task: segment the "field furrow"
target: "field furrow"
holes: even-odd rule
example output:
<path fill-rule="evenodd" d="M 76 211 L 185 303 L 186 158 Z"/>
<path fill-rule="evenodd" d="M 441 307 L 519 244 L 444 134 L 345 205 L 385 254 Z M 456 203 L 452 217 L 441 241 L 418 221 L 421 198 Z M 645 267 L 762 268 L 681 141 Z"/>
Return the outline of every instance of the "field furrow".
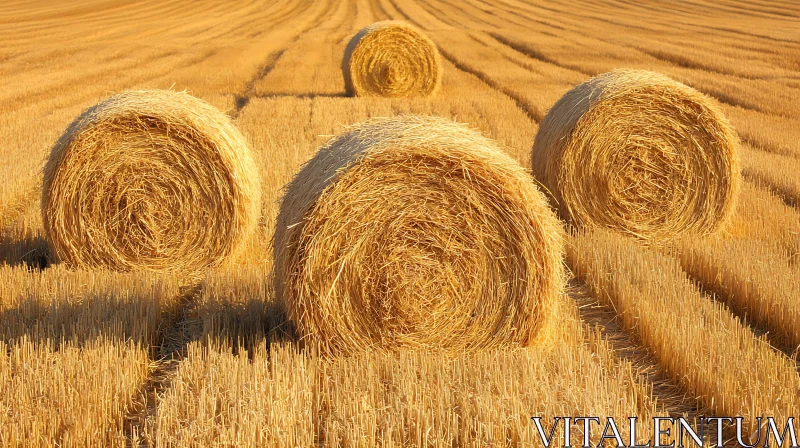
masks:
<path fill-rule="evenodd" d="M 760 340 L 722 305 L 701 294 L 686 276 L 677 260 L 639 247 L 636 243 L 610 233 L 601 232 L 594 234 L 580 234 L 571 239 L 568 254 L 568 263 L 578 277 L 588 284 L 599 299 L 616 310 L 624 327 L 638 336 L 644 345 L 658 355 L 659 363 L 717 415 L 757 415 L 760 409 L 769 409 L 775 415 L 788 416 L 797 415 L 800 380 L 793 361 Z M 740 387 L 743 378 L 747 378 L 748 388 Z M 757 389 L 761 394 L 752 394 Z"/>
<path fill-rule="evenodd" d="M 152 0 L 6 0 L 0 5 L 0 446 L 388 446 L 539 446 L 538 434 L 529 417 L 538 416 L 549 426 L 554 416 L 611 416 L 620 421 L 665 416 L 743 415 L 750 435 L 755 416 L 796 417 L 800 409 L 800 179 L 800 6 L 789 0 L 691 0 L 676 2 L 621 0 L 207 0 L 163 2 Z M 468 353 L 370 352 L 347 356 L 322 356 L 311 341 L 299 340 L 274 290 L 273 239 L 283 189 L 328 139 L 369 118 L 412 114 L 440 116 L 466 124 L 498 142 L 501 149 L 530 171 L 533 141 L 547 112 L 566 92 L 594 76 L 620 67 L 657 71 L 709 95 L 729 119 L 741 139 L 742 186 L 733 220 L 718 234 L 703 238 L 684 236 L 662 245 L 650 245 L 601 230 L 569 231 L 566 263 L 570 276 L 567 292 L 556 305 L 557 324 L 548 345 Z M 42 168 L 55 141 L 82 111 L 113 94 L 130 89 L 183 89 L 227 113 L 248 142 L 263 188 L 258 228 L 230 263 L 193 276 L 71 269 L 54 259 L 46 239 L 41 213 Z M 379 20 L 401 20 L 416 26 L 432 40 L 441 54 L 442 82 L 436 96 L 415 98 L 348 97 L 342 67 L 345 48 L 356 32 Z M 573 444 L 583 435 L 573 426 Z M 627 423 L 619 426 L 627 441 Z"/>

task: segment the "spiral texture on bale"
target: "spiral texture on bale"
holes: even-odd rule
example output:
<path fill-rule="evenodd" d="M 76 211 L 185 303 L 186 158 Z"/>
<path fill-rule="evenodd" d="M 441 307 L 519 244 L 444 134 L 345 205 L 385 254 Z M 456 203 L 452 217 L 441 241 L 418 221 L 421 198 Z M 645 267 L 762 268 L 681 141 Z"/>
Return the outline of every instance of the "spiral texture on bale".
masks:
<path fill-rule="evenodd" d="M 56 258 L 74 267 L 101 267 L 117 270 L 150 270 L 195 271 L 218 264 L 236 252 L 256 226 L 260 212 L 260 185 L 257 169 L 244 139 L 226 116 L 212 106 L 185 93 L 154 90 L 121 93 L 93 106 L 76 119 L 53 147 L 45 168 L 42 204 L 44 228 Z"/>
<path fill-rule="evenodd" d="M 740 166 L 738 152 L 738 138 L 721 112 L 704 94 L 660 74 L 638 70 L 617 70 L 597 76 L 569 91 L 551 109 L 541 124 L 532 151 L 532 166 L 534 174 L 554 196 L 562 216 L 577 227 L 590 226 L 608 227 L 649 241 L 664 241 L 686 232 L 702 235 L 712 233 L 723 227 L 733 212 L 740 185 Z"/>
<path fill-rule="evenodd" d="M 418 29 L 404 22 L 398 21 L 381 21 L 364 28 L 351 39 L 345 51 L 342 68 L 348 94 L 358 96 L 403 97 L 429 96 L 435 94 L 441 84 L 441 59 L 436 45 Z"/>
<path fill-rule="evenodd" d="M 317 341 L 325 352 L 352 352 L 371 347 L 384 348 L 406 347 L 459 350 L 477 349 L 497 345 L 527 345 L 545 340 L 563 288 L 563 232 L 559 221 L 528 174 L 490 140 L 460 124 L 438 118 L 406 116 L 374 119 L 352 127 L 329 142 L 308 162 L 288 186 L 280 208 L 274 244 L 276 291 L 302 337 Z"/>

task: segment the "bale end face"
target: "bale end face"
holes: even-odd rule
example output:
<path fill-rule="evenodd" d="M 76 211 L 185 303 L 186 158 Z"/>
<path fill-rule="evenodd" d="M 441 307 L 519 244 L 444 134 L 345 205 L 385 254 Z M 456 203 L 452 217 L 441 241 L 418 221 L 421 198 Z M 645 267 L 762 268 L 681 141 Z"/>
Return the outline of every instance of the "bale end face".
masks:
<path fill-rule="evenodd" d="M 563 235 L 558 221 L 525 171 L 489 140 L 463 126 L 441 119 L 422 117 L 377 118 L 355 126 L 326 144 L 290 183 L 282 202 L 275 238 L 276 291 L 302 336 L 319 341 L 325 350 L 351 352 L 371 347 L 463 350 L 502 345 L 528 345 L 542 339 L 563 290 Z"/>
<path fill-rule="evenodd" d="M 345 51 L 342 66 L 347 94 L 358 96 L 404 97 L 429 96 L 435 94 L 441 83 L 441 59 L 436 45 L 417 28 L 400 21 L 381 21 L 373 24 L 363 29 L 352 38 Z"/>
<path fill-rule="evenodd" d="M 42 213 L 46 234 L 57 258 L 73 267 L 103 267 L 116 270 L 158 270 L 195 271 L 220 263 L 238 250 L 255 227 L 259 215 L 261 191 L 257 171 L 244 139 L 225 115 L 206 103 L 187 94 L 168 91 L 132 91 L 116 95 L 87 110 L 73 122 L 52 149 L 45 171 L 42 199 Z"/>
<path fill-rule="evenodd" d="M 732 215 L 739 189 L 740 171 L 737 136 L 724 116 L 708 98 L 693 89 L 659 74 L 637 70 L 617 70 L 596 77 L 572 89 L 553 106 L 540 126 L 532 151 L 532 166 L 534 174 L 552 193 L 562 216 L 577 227 L 594 226 L 609 228 L 652 242 L 662 242 L 684 233 L 707 235 L 721 229 Z"/>

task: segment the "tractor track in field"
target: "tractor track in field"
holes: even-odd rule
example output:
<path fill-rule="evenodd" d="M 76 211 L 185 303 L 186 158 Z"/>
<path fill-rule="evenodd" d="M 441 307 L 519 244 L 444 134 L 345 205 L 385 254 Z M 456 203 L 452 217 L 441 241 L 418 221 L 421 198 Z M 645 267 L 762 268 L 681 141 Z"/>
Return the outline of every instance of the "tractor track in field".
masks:
<path fill-rule="evenodd" d="M 704 295 L 708 300 L 719 303 L 727 309 L 730 313 L 738 318 L 744 326 L 750 330 L 756 338 L 762 339 L 774 350 L 781 353 L 793 361 L 799 375 L 800 372 L 800 346 L 796 347 L 792 346 L 786 339 L 786 335 L 777 334 L 774 328 L 768 328 L 763 321 L 759 322 L 757 318 L 748 314 L 747 310 L 737 305 L 733 299 L 731 293 L 725 291 L 721 288 L 704 281 L 699 277 L 685 267 L 681 261 L 681 265 L 686 275 Z"/>
<path fill-rule="evenodd" d="M 732 95 L 719 89 L 707 88 L 686 83 L 690 86 L 721 103 L 733 107 L 738 107 L 743 109 L 768 115 L 774 115 L 787 118 L 793 118 L 775 111 L 765 110 L 757 105 L 742 98 L 738 95 Z M 652 50 L 643 49 L 634 45 L 627 45 L 574 29 L 564 29 L 566 32 L 591 39 L 595 39 L 605 43 L 638 52 L 647 57 L 651 57 L 676 68 L 682 67 L 691 70 L 703 72 L 709 72 L 709 68 L 696 65 L 689 66 L 661 56 L 654 55 Z M 497 32 L 492 31 L 486 33 L 502 44 L 533 59 L 539 60 L 557 66 L 561 68 L 579 72 L 587 76 L 592 76 L 599 74 L 582 68 L 578 65 L 571 65 L 563 63 L 551 58 L 541 58 L 542 54 L 535 52 L 529 54 L 525 47 L 514 42 L 504 36 L 500 38 Z M 714 72 L 717 74 L 730 76 L 745 81 L 762 78 L 751 78 L 736 74 L 727 74 L 720 72 Z M 536 21 L 525 13 L 517 12 L 527 19 Z M 623 23 L 615 23 L 616 25 L 628 27 L 632 25 Z M 593 17 L 591 19 L 603 21 L 603 18 Z M 522 68 L 527 68 L 517 62 L 511 60 Z M 509 9 L 501 8 L 507 13 L 511 13 Z M 474 14 L 467 13 L 468 16 L 475 18 Z"/>
<path fill-rule="evenodd" d="M 691 422 L 699 418 L 716 415 L 714 411 L 703 403 L 698 397 L 683 386 L 676 383 L 676 379 L 661 367 L 658 360 L 640 340 L 637 336 L 622 328 L 619 315 L 613 308 L 599 303 L 591 294 L 589 286 L 581 280 L 573 277 L 568 287 L 569 295 L 577 303 L 581 321 L 590 328 L 598 328 L 616 357 L 630 363 L 638 377 L 647 381 L 651 386 L 650 395 L 656 399 L 658 406 L 672 418 L 682 417 Z M 734 428 L 729 426 L 723 428 L 724 446 L 737 437 Z M 712 423 L 707 429 L 712 435 L 717 431 L 717 427 Z"/>
<path fill-rule="evenodd" d="M 158 357 L 147 379 L 140 389 L 135 405 L 124 418 L 124 433 L 129 447 L 153 446 L 153 441 L 147 439 L 152 432 L 147 430 L 155 423 L 158 398 L 168 390 L 181 362 L 186 356 L 188 346 L 202 336 L 202 323 L 195 311 L 198 300 L 204 288 L 202 283 L 196 282 L 181 288 L 171 307 L 163 313 L 162 324 L 158 330 L 157 343 L 151 348 L 155 353 L 150 356 Z"/>
<path fill-rule="evenodd" d="M 255 87 L 258 82 L 266 77 L 274 68 L 278 61 L 289 47 L 292 44 L 297 41 L 299 36 L 290 42 L 290 44 L 273 54 L 271 56 L 254 77 L 249 80 L 243 93 L 235 97 L 235 107 L 232 114 L 233 118 L 237 118 L 243 108 L 248 105 L 252 98 L 258 97 L 255 92 Z"/>
<path fill-rule="evenodd" d="M 742 176 L 744 180 L 756 186 L 764 189 L 768 191 L 787 206 L 796 209 L 800 208 L 800 196 L 797 191 L 794 191 L 787 186 L 780 185 L 772 181 L 766 176 L 755 170 L 745 167 L 742 171 Z"/>
<path fill-rule="evenodd" d="M 328 2 L 327 6 L 319 13 L 281 49 L 271 54 L 262 65 L 258 72 L 247 83 L 243 92 L 235 96 L 235 106 L 231 114 L 232 118 L 236 119 L 244 108 L 248 105 L 252 98 L 256 98 L 260 97 L 256 92 L 256 85 L 270 73 L 284 54 L 291 46 L 295 44 L 305 35 L 313 29 L 320 25 L 329 15 L 329 11 L 333 5 L 333 2 Z"/>
<path fill-rule="evenodd" d="M 585 76 L 590 77 L 594 76 L 598 73 L 593 73 L 576 66 L 564 64 L 553 58 L 547 56 L 541 52 L 508 38 L 497 32 L 488 32 L 487 35 L 499 44 L 511 49 L 531 59 L 566 70 L 579 73 Z M 529 68 L 510 58 L 508 58 L 509 61 L 523 68 L 530 70 Z"/>
<path fill-rule="evenodd" d="M 516 93 L 512 90 L 505 87 L 485 73 L 479 70 L 469 66 L 461 62 L 452 54 L 440 47 L 439 51 L 441 55 L 458 69 L 463 72 L 473 75 L 489 87 L 512 100 L 526 115 L 531 121 L 537 124 L 544 118 L 543 112 L 531 105 L 521 96 Z"/>
<path fill-rule="evenodd" d="M 618 321 L 619 317 L 613 308 L 602 305 L 592 296 L 588 286 L 577 278 L 573 278 L 568 286 L 569 296 L 577 303 L 581 321 L 591 328 L 599 328 L 603 335 L 603 339 L 609 344 L 617 358 L 630 362 L 638 375 L 652 384 L 652 394 L 670 416 L 690 419 L 705 415 L 710 415 L 709 411 L 685 388 L 677 384 L 671 376 L 659 366 L 658 361 L 638 340 L 634 335 L 623 329 Z"/>
<path fill-rule="evenodd" d="M 128 411 L 124 418 L 124 430 L 127 446 L 134 447 L 152 446 L 155 441 L 150 439 L 155 433 L 156 417 L 158 400 L 170 387 L 191 343 L 200 339 L 203 332 L 203 324 L 196 312 L 197 303 L 205 288 L 201 282 L 194 281 L 180 289 L 170 308 L 163 313 L 156 343 L 151 347 L 151 358 L 156 358 L 152 370 L 136 395 L 135 405 Z M 282 48 L 270 55 L 255 76 L 247 82 L 244 92 L 236 96 L 234 109 L 231 115 L 235 119 L 253 97 L 261 97 L 255 93 L 256 84 L 271 72 L 284 53 L 304 35 L 324 21 L 333 3 L 329 2 L 315 17 Z"/>
<path fill-rule="evenodd" d="M 542 120 L 544 116 L 543 112 L 531 105 L 523 98 L 512 90 L 504 86 L 482 71 L 466 64 L 460 61 L 455 55 L 444 49 L 441 45 L 437 44 L 437 47 L 441 56 L 456 67 L 460 71 L 475 77 L 485 85 L 512 100 L 520 110 L 524 112 L 531 121 L 537 124 Z M 416 21 L 401 9 L 398 6 L 395 2 L 391 2 L 406 21 L 407 20 L 422 29 L 425 29 L 420 23 Z"/>

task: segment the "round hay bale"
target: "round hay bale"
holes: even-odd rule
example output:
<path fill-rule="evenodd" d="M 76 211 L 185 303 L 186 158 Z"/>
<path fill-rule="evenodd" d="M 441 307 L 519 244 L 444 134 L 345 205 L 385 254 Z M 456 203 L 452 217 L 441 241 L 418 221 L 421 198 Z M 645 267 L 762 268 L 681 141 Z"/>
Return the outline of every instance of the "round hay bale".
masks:
<path fill-rule="evenodd" d="M 195 271 L 218 264 L 236 252 L 256 226 L 260 212 L 260 184 L 257 170 L 245 141 L 226 116 L 212 106 L 185 93 L 155 90 L 126 92 L 114 96 L 88 109 L 73 122 L 52 149 L 44 174 L 42 210 L 45 231 L 57 258 L 73 267 L 103 267 L 115 270 L 152 270 Z"/>
<path fill-rule="evenodd" d="M 532 168 L 535 176 L 554 196 L 562 216 L 577 227 L 590 226 L 608 227 L 649 241 L 663 241 L 687 232 L 703 235 L 719 230 L 732 214 L 740 186 L 740 166 L 738 152 L 738 138 L 721 111 L 704 95 L 691 88 L 660 74 L 638 70 L 617 70 L 597 76 L 569 91 L 550 110 L 540 126 L 532 151 Z"/>
<path fill-rule="evenodd" d="M 399 97 L 429 96 L 435 94 L 441 84 L 441 59 L 436 45 L 417 28 L 400 21 L 381 21 L 364 28 L 351 39 L 345 51 L 342 67 L 347 91 L 349 95 L 364 96 Z"/>
<path fill-rule="evenodd" d="M 438 118 L 409 116 L 373 119 L 355 126 L 325 144 L 290 183 L 281 204 L 274 244 L 276 292 L 302 336 L 319 342 L 323 351 L 351 352 L 373 347 L 405 347 L 464 350 L 500 345 L 527 345 L 545 339 L 563 287 L 563 231 L 558 220 L 527 172 L 488 139 L 462 125 Z"/>

